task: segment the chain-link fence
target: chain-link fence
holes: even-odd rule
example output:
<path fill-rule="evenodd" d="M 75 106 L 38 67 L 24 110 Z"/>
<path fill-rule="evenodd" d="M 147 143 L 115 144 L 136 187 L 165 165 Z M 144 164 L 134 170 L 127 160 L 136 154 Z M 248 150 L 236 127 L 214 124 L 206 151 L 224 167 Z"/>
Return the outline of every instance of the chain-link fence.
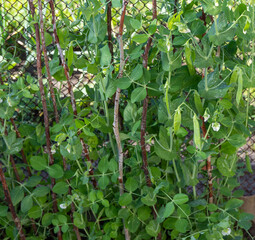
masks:
<path fill-rule="evenodd" d="M 9 62 L 8 72 L 4 75 L 8 76 L 8 81 L 15 81 L 25 73 L 30 73 L 33 77 L 37 78 L 36 61 L 36 45 L 35 34 L 31 26 L 32 20 L 27 0 L 1 0 L 0 7 L 0 44 L 1 48 L 0 61 L 0 66 Z M 76 21 L 77 17 L 80 13 L 82 4 L 80 0 L 55 0 L 56 12 L 57 19 L 65 21 L 67 18 L 72 24 Z M 135 16 L 141 14 L 151 15 L 152 5 L 150 1 L 137 1 L 133 0 L 128 4 L 128 16 Z M 80 69 L 74 69 L 71 80 L 75 90 L 82 90 L 86 84 L 90 82 L 93 76 Z M 241 159 L 245 159 L 245 156 L 248 156 L 252 162 L 252 166 L 255 170 L 255 136 L 252 136 L 247 139 L 247 144 L 241 148 L 238 154 Z M 246 195 L 250 195 L 255 194 L 255 175 L 246 172 L 240 178 L 241 187 L 245 192 Z M 117 0 L 111 0 L 112 29 L 115 39 L 118 29 L 118 22 L 120 18 L 121 5 L 121 1 Z M 158 12 L 160 16 L 174 11 L 174 1 L 158 1 Z M 67 85 L 64 81 L 53 81 L 55 88 L 61 91 L 61 96 L 65 98 L 68 94 Z M 51 26 L 51 12 L 47 1 L 44 1 L 43 12 L 46 26 Z M 26 108 L 29 114 L 30 109 L 36 109 L 39 102 L 39 95 L 38 98 L 34 98 L 30 101 L 25 99 L 22 103 Z M 70 30 L 74 34 L 79 36 L 79 32 L 83 30 L 83 22 L 76 22 Z M 253 90 L 249 93 L 252 100 L 250 105 L 255 107 L 255 91 Z M 49 56 L 51 57 L 56 47 L 52 44 L 47 47 Z M 253 133 L 255 126 L 250 124 L 250 129 Z M 51 34 L 53 30 L 48 27 L 47 30 Z M 81 55 L 81 51 L 77 49 L 76 54 Z M 8 52 L 12 53 L 12 57 L 8 57 Z M 254 118 L 255 112 L 249 117 Z M 107 7 L 107 4 L 100 7 Z M 240 167 L 244 164 L 243 160 Z M 35 115 L 39 114 L 35 111 Z"/>

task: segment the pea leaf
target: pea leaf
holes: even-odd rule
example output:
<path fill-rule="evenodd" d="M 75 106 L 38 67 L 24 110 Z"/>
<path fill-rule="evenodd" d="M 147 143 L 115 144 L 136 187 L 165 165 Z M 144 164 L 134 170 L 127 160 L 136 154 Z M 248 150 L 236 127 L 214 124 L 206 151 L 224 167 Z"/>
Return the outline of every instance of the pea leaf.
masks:
<path fill-rule="evenodd" d="M 138 181 L 136 181 L 133 177 L 129 177 L 126 182 L 125 185 L 125 189 L 126 187 L 127 191 L 132 192 L 134 191 L 138 188 L 139 184 L 138 186 Z"/>
<path fill-rule="evenodd" d="M 143 43 L 147 42 L 147 41 L 149 37 L 147 34 L 137 34 L 139 35 L 135 35 L 133 38 L 133 42 L 134 41 L 138 43 Z"/>
<path fill-rule="evenodd" d="M 147 94 L 146 89 L 142 87 L 137 87 L 139 88 L 134 89 L 131 94 L 131 102 L 133 103 L 138 102 L 144 100 Z"/>
<path fill-rule="evenodd" d="M 57 164 L 53 164 L 53 165 L 48 167 L 48 171 L 49 175 L 53 178 L 61 178 L 64 174 L 63 170 L 61 166 Z"/>
<path fill-rule="evenodd" d="M 57 183 L 56 183 L 52 190 L 54 193 L 61 194 L 66 194 L 68 192 L 68 188 L 69 188 L 67 183 L 62 181 Z"/>
<path fill-rule="evenodd" d="M 142 26 L 142 22 L 136 19 L 132 19 L 131 17 L 130 22 L 131 26 L 135 29 L 140 29 Z"/>
<path fill-rule="evenodd" d="M 187 195 L 185 194 L 179 193 L 181 194 L 176 194 L 173 199 L 173 202 L 176 204 L 180 205 L 185 203 L 189 201 L 189 199 Z"/>
<path fill-rule="evenodd" d="M 101 56 L 100 63 L 102 67 L 107 66 L 109 66 L 111 62 L 111 58 L 112 58 L 108 45 L 105 45 L 104 47 L 100 49 L 101 53 Z"/>
<path fill-rule="evenodd" d="M 159 233 L 161 228 L 160 229 L 160 224 L 158 223 L 156 222 L 158 221 L 152 220 L 148 223 L 150 224 L 147 224 L 145 228 L 147 233 L 151 236 L 153 237 L 157 237 L 158 233 Z"/>
<path fill-rule="evenodd" d="M 173 213 L 175 209 L 173 202 L 170 202 L 166 204 L 163 215 L 163 218 L 168 218 L 172 213 L 173 215 Z"/>
<path fill-rule="evenodd" d="M 235 147 L 239 148 L 246 144 L 246 140 L 244 136 L 243 138 L 243 136 L 238 134 L 235 134 L 231 136 L 230 137 L 228 140 L 229 143 Z"/>
<path fill-rule="evenodd" d="M 132 195 L 128 193 L 125 193 L 121 195 L 118 202 L 119 202 L 120 206 L 126 206 L 132 202 Z"/>
<path fill-rule="evenodd" d="M 27 196 L 22 200 L 21 205 L 21 210 L 24 214 L 25 213 L 31 209 L 33 205 L 33 200 L 31 196 L 29 196 L 31 195 Z"/>
<path fill-rule="evenodd" d="M 30 162 L 32 167 L 33 168 L 38 171 L 40 171 L 46 169 L 48 165 L 47 165 L 46 161 L 43 157 L 39 156 L 33 156 L 30 158 Z"/>

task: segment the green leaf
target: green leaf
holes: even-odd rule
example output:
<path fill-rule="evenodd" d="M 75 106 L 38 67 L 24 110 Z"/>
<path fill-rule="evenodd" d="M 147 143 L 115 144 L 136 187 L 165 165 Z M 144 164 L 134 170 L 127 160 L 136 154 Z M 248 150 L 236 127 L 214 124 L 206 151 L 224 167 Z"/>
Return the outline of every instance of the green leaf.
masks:
<path fill-rule="evenodd" d="M 130 77 L 131 81 L 136 81 L 140 79 L 143 75 L 143 66 L 140 64 L 138 64 L 132 71 Z"/>
<path fill-rule="evenodd" d="M 217 161 L 217 167 L 220 172 L 223 176 L 230 177 L 234 176 L 235 175 L 236 163 L 236 157 L 232 155 L 230 156 L 226 155 L 228 156 L 221 156 Z"/>
<path fill-rule="evenodd" d="M 235 134 L 231 136 L 230 137 L 228 140 L 229 143 L 235 147 L 239 148 L 246 144 L 246 140 L 244 136 L 243 138 L 243 136 L 238 134 Z"/>
<path fill-rule="evenodd" d="M 185 219 L 178 219 L 175 224 L 175 228 L 178 232 L 185 233 L 187 230 L 188 225 L 188 221 Z"/>
<path fill-rule="evenodd" d="M 34 206 L 29 210 L 28 215 L 29 217 L 35 219 L 40 218 L 42 214 L 42 209 L 38 206 Z"/>
<path fill-rule="evenodd" d="M 148 223 L 150 224 L 147 224 L 145 228 L 147 233 L 151 236 L 153 237 L 157 237 L 158 233 L 159 233 L 161 228 L 160 229 L 160 224 L 155 221 L 156 220 L 152 220 Z"/>
<path fill-rule="evenodd" d="M 20 186 L 13 188 L 10 193 L 11 195 L 11 199 L 14 206 L 15 206 L 20 202 L 21 202 L 24 197 L 24 192 L 21 186 Z"/>
<path fill-rule="evenodd" d="M 126 182 L 125 185 L 126 190 L 130 192 L 134 192 L 139 186 L 138 181 L 133 178 L 135 177 L 129 177 Z"/>
<path fill-rule="evenodd" d="M 144 221 L 150 218 L 151 214 L 151 208 L 147 206 L 143 206 L 139 208 L 137 212 L 138 218 L 142 221 Z"/>
<path fill-rule="evenodd" d="M 141 198 L 142 203 L 143 203 L 148 206 L 152 206 L 156 204 L 157 200 L 155 196 L 153 194 L 149 193 L 146 195 L 146 196 Z"/>
<path fill-rule="evenodd" d="M 181 194 L 176 194 L 173 199 L 173 202 L 178 205 L 184 204 L 185 203 L 189 201 L 189 199 L 187 195 L 185 194 L 179 193 Z"/>
<path fill-rule="evenodd" d="M 66 182 L 60 182 L 56 183 L 52 190 L 54 193 L 61 194 L 66 194 L 68 191 L 69 186 L 68 185 Z"/>
<path fill-rule="evenodd" d="M 32 193 L 34 196 L 39 197 L 43 197 L 47 195 L 50 191 L 49 187 L 45 186 L 42 186 L 38 187 L 35 189 L 34 190 Z"/>
<path fill-rule="evenodd" d="M 109 156 L 107 155 L 105 156 L 103 156 L 99 162 L 98 166 L 98 170 L 102 173 L 106 173 L 108 169 L 108 158 Z"/>
<path fill-rule="evenodd" d="M 138 43 L 143 43 L 147 42 L 147 41 L 149 37 L 147 34 L 137 34 L 139 35 L 135 35 L 132 40 Z"/>
<path fill-rule="evenodd" d="M 140 225 L 140 221 L 138 219 L 136 215 L 131 215 L 133 216 L 130 216 L 127 222 L 127 226 L 128 230 L 132 233 L 135 233 L 138 229 Z"/>
<path fill-rule="evenodd" d="M 218 99 L 219 98 L 223 98 L 226 94 L 229 88 L 229 86 L 225 84 L 225 82 L 220 78 L 218 70 L 216 70 L 207 75 L 207 88 L 206 85 L 206 77 L 202 79 L 203 80 L 199 82 L 198 87 L 199 92 L 200 96 L 208 100 Z"/>
<path fill-rule="evenodd" d="M 103 176 L 99 178 L 98 182 L 98 186 L 102 189 L 105 189 L 109 183 L 110 181 L 108 176 L 103 175 Z"/>
<path fill-rule="evenodd" d="M 54 165 L 48 167 L 48 171 L 49 175 L 53 178 L 59 178 L 63 177 L 64 174 L 63 169 L 60 165 L 56 164 L 52 164 Z"/>
<path fill-rule="evenodd" d="M 8 206 L 6 206 L 0 205 L 0 217 L 6 217 L 8 212 Z"/>
<path fill-rule="evenodd" d="M 131 102 L 133 103 L 141 101 L 145 99 L 147 94 L 146 89 L 142 87 L 137 87 L 139 88 L 134 89 L 131 94 Z"/>
<path fill-rule="evenodd" d="M 136 19 L 132 19 L 131 17 L 130 22 L 131 26 L 135 29 L 140 29 L 142 26 L 142 22 Z"/>
<path fill-rule="evenodd" d="M 121 195 L 118 202 L 120 206 L 125 206 L 129 205 L 132 201 L 132 195 L 128 193 L 125 193 Z"/>
<path fill-rule="evenodd" d="M 172 215 L 175 209 L 173 202 L 170 202 L 166 204 L 164 211 L 163 218 L 167 218 L 171 215 Z"/>
<path fill-rule="evenodd" d="M 116 87 L 122 89 L 126 89 L 130 87 L 128 86 L 130 86 L 132 82 L 130 78 L 126 77 L 122 77 L 124 78 L 120 78 L 114 81 L 115 88 Z"/>
<path fill-rule="evenodd" d="M 109 66 L 111 63 L 112 56 L 111 55 L 108 45 L 105 45 L 104 47 L 100 49 L 101 53 L 100 65 L 103 67 L 105 66 Z"/>
<path fill-rule="evenodd" d="M 25 213 L 30 210 L 33 206 L 33 200 L 31 195 L 29 196 L 27 196 L 22 200 L 21 205 L 21 210 L 24 214 Z"/>
<path fill-rule="evenodd" d="M 234 199 L 231 199 L 226 203 L 225 208 L 227 210 L 238 208 L 242 206 L 244 202 L 243 200 L 232 198 Z"/>
<path fill-rule="evenodd" d="M 73 46 L 71 45 L 68 50 L 67 55 L 68 65 L 69 69 L 71 65 L 72 65 L 74 57 Z"/>
<path fill-rule="evenodd" d="M 45 213 L 42 218 L 42 225 L 45 226 L 49 226 L 51 224 L 54 217 L 53 213 Z"/>
<path fill-rule="evenodd" d="M 217 21 L 217 30 L 216 27 L 216 23 L 214 22 L 208 32 L 209 40 L 216 45 L 219 46 L 228 41 L 232 40 L 235 34 L 236 27 L 230 23 L 228 25 L 227 21 L 227 18 L 226 18 L 224 13 L 221 13 L 218 18 Z"/>
<path fill-rule="evenodd" d="M 53 39 L 51 35 L 52 34 L 50 34 L 47 32 L 45 32 L 44 35 L 45 39 L 45 43 L 46 47 L 50 45 L 52 43 Z"/>
<path fill-rule="evenodd" d="M 39 171 L 43 170 L 47 168 L 47 163 L 45 159 L 43 157 L 39 156 L 32 156 L 30 159 L 30 161 L 32 168 L 38 171 Z"/>
<path fill-rule="evenodd" d="M 88 63 L 88 61 L 84 58 L 86 57 L 81 56 L 81 57 L 77 59 L 74 63 L 74 66 L 79 69 L 82 69 L 86 67 Z"/>

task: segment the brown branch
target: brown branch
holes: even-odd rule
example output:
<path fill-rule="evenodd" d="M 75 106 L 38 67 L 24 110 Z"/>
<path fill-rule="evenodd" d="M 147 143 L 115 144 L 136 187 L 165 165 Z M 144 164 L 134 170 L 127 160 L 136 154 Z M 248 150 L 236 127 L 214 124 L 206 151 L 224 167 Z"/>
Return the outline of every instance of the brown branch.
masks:
<path fill-rule="evenodd" d="M 119 187 L 120 194 L 121 196 L 124 192 L 123 173 L 123 159 L 124 161 L 123 151 L 120 138 L 119 127 L 119 105 L 121 90 L 120 88 L 117 88 L 115 96 L 114 109 L 114 114 L 113 129 L 117 145 L 118 153 L 119 173 Z M 127 1 L 123 0 L 122 6 L 122 10 L 119 29 L 118 38 L 119 42 L 120 58 L 120 64 L 118 78 L 120 78 L 123 76 L 124 66 L 125 65 L 124 52 L 123 41 L 122 37 L 123 33 L 123 28 L 126 11 L 126 7 L 129 1 Z M 124 231 L 126 240 L 131 240 L 130 235 L 128 230 L 125 225 L 124 221 L 123 220 Z M 122 206 L 123 209 L 126 206 Z"/>
<path fill-rule="evenodd" d="M 32 176 L 32 174 L 26 158 L 23 148 L 21 149 L 21 153 L 22 159 L 24 164 L 26 164 L 26 168 L 28 172 L 29 176 Z M 17 127 L 13 118 L 10 119 L 16 133 L 17 138 L 21 138 L 21 135 Z"/>
<path fill-rule="evenodd" d="M 59 40 L 57 33 L 56 20 L 55 9 L 53 0 L 50 0 L 49 2 L 51 10 L 52 16 L 53 34 L 58 50 L 62 65 L 63 66 L 65 75 L 67 80 L 68 88 L 69 96 L 70 94 L 71 103 L 74 115 L 77 116 L 76 102 L 75 99 L 73 91 L 73 88 L 70 80 L 69 71 L 68 67 L 65 61 L 65 59 L 63 55 L 63 52 L 60 45 Z M 84 153 L 87 160 L 90 164 L 91 168 L 89 170 L 89 174 L 92 175 L 93 175 L 92 161 L 91 160 L 89 156 L 89 151 L 88 153 L 87 147 L 82 138 L 80 138 L 81 143 L 83 148 Z M 96 181 L 94 177 L 92 177 L 92 181 L 94 186 L 98 185 L 97 184 Z"/>
<path fill-rule="evenodd" d="M 151 187 L 152 183 L 149 175 L 148 164 L 146 146 L 145 138 L 146 132 L 146 126 L 147 114 L 149 98 L 147 93 L 146 97 L 143 102 L 142 120 L 141 123 L 141 148 L 142 154 L 143 166 L 142 167 L 145 175 L 147 187 Z M 152 36 L 148 39 L 143 56 L 143 66 L 146 70 L 148 66 L 148 57 L 152 42 L 152 37 L 154 36 Z M 157 4 L 156 0 L 152 0 L 152 4 L 153 20 L 158 18 L 157 17 Z M 157 217 L 156 211 L 156 207 L 154 205 L 153 212 L 154 219 L 158 218 Z M 157 239 L 161 239 L 161 233 L 159 233 L 157 237 Z"/>
<path fill-rule="evenodd" d="M 107 4 L 107 24 L 108 40 L 108 45 L 111 55 L 111 62 L 113 62 L 113 51 L 112 34 L 112 28 L 111 24 L 112 18 L 111 7 L 112 9 L 112 4 L 111 0 L 109 0 Z"/>
<path fill-rule="evenodd" d="M 47 57 L 47 52 L 46 48 L 44 32 L 43 18 L 42 7 L 41 1 L 38 1 L 39 5 L 40 26 L 41 36 L 42 48 L 44 56 L 45 65 L 46 69 L 48 82 L 51 96 L 53 104 L 53 106 L 56 122 L 59 122 L 59 117 L 57 107 L 56 100 L 54 92 L 54 90 L 52 82 L 52 77 L 50 72 L 48 56 Z"/>
<path fill-rule="evenodd" d="M 2 184 L 3 192 L 4 190 L 5 199 L 9 207 L 12 217 L 18 231 L 19 231 L 18 235 L 19 234 L 21 240 L 25 240 L 26 239 L 25 235 L 23 231 L 22 225 L 20 220 L 16 213 L 15 209 L 12 202 L 9 189 L 4 175 L 3 168 L 2 164 L 0 162 L 0 179 Z"/>
<path fill-rule="evenodd" d="M 50 133 L 49 128 L 49 122 L 47 106 L 44 89 L 44 86 L 42 80 L 42 68 L 40 42 L 40 35 L 38 23 L 34 24 L 36 36 L 36 42 L 37 62 L 37 70 L 39 86 L 41 97 L 42 104 L 43 108 L 44 122 L 45 127 L 46 143 L 47 151 L 49 155 L 49 165 L 53 165 L 54 164 L 54 160 L 51 149 Z M 58 212 L 57 201 L 56 194 L 52 191 L 53 208 L 53 212 L 56 213 Z M 29 0 L 29 4 L 32 16 L 34 19 L 35 13 L 35 9 L 32 0 Z M 51 177 L 51 188 L 53 188 L 55 184 L 55 179 Z M 60 229 L 58 232 L 58 240 L 62 240 L 62 234 Z M 38 0 L 39 6 L 41 1 L 42 0 Z"/>

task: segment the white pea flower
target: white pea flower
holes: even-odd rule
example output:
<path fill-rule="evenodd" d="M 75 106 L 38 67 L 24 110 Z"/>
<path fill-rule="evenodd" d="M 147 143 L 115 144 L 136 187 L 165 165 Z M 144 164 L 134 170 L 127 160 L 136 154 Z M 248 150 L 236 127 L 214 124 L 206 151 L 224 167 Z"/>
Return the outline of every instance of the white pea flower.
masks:
<path fill-rule="evenodd" d="M 219 5 L 219 3 L 217 2 L 215 2 L 215 6 L 218 7 Z"/>
<path fill-rule="evenodd" d="M 53 154 L 57 153 L 56 152 L 56 151 L 53 147 L 51 150 L 52 155 Z"/>
<path fill-rule="evenodd" d="M 246 34 L 247 32 L 247 31 L 243 29 L 243 34 Z"/>
<path fill-rule="evenodd" d="M 230 235 L 231 231 L 231 229 L 229 228 L 222 230 L 222 235 L 225 236 Z"/>
<path fill-rule="evenodd" d="M 207 122 L 210 117 L 210 115 L 206 112 L 208 111 L 206 111 L 203 117 L 204 117 L 204 122 Z"/>
<path fill-rule="evenodd" d="M 3 101 L 0 97 L 0 103 L 4 102 Z"/>
<path fill-rule="evenodd" d="M 216 122 L 214 123 L 212 123 L 212 127 L 215 132 L 216 130 L 216 132 L 220 130 L 220 123 Z"/>
<path fill-rule="evenodd" d="M 67 204 L 65 203 L 63 203 L 58 206 L 62 209 L 66 209 L 67 208 Z"/>

